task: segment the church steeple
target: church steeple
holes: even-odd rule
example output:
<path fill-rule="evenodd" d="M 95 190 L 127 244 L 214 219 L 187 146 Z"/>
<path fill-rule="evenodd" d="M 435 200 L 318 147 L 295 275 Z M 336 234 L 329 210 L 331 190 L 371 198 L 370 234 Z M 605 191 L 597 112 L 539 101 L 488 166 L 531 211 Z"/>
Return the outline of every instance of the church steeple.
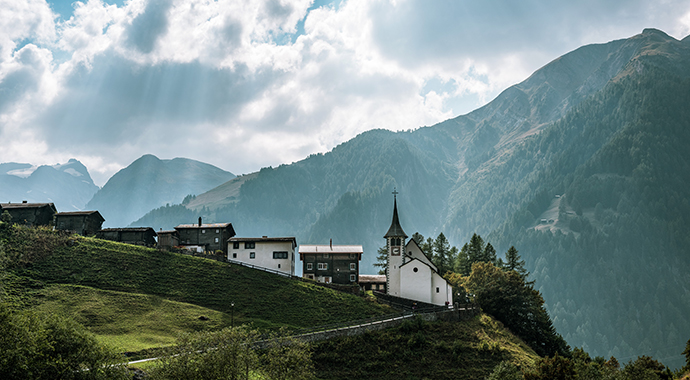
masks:
<path fill-rule="evenodd" d="M 389 229 L 384 238 L 397 237 L 402 238 L 406 238 L 408 237 L 405 233 L 400 225 L 398 216 L 397 207 L 397 192 L 394 188 L 394 204 L 393 217 L 391 225 Z"/>

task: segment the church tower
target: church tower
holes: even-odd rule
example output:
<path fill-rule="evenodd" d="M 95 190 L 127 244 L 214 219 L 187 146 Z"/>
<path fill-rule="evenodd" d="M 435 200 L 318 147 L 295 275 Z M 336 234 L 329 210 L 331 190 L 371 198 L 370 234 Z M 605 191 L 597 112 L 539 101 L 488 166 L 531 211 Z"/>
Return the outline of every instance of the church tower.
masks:
<path fill-rule="evenodd" d="M 400 297 L 400 266 L 405 263 L 405 248 L 407 236 L 400 225 L 398 216 L 397 205 L 397 196 L 398 192 L 394 188 L 394 205 L 392 222 L 388 231 L 384 237 L 387 241 L 387 246 L 388 250 L 387 255 L 387 294 Z"/>

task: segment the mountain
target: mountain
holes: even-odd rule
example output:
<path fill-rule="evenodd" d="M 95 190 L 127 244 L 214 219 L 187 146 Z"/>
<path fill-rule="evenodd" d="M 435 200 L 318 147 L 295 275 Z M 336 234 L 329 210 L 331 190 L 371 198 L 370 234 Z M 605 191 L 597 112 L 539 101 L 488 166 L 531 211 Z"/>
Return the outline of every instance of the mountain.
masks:
<path fill-rule="evenodd" d="M 58 211 L 70 211 L 83 210 L 86 204 L 99 189 L 93 182 L 86 167 L 79 160 L 71 159 L 65 164 L 36 166 L 24 163 L 0 163 L 0 199 L 4 202 L 13 202 L 18 203 L 25 200 L 31 203 L 41 203 L 50 202 L 54 203 Z"/>
<path fill-rule="evenodd" d="M 383 245 L 392 212 L 391 190 L 397 188 L 400 221 L 408 236 L 415 232 L 434 237 L 441 231 L 456 245 L 461 245 L 477 232 L 503 253 L 514 244 L 544 297 L 557 329 L 573 347 L 584 346 L 590 353 L 625 361 L 648 354 L 675 368 L 683 364 L 682 352 L 690 330 L 690 237 L 690 154 L 687 149 L 690 138 L 690 36 L 679 41 L 656 29 L 646 29 L 640 34 L 626 39 L 582 47 L 547 64 L 524 81 L 507 89 L 485 107 L 430 127 L 396 133 L 382 130 L 368 131 L 324 154 L 316 154 L 294 164 L 264 169 L 249 176 L 235 178 L 188 203 L 150 212 L 146 217 L 153 225 L 179 223 L 174 217 L 198 215 L 210 221 L 231 221 L 240 236 L 295 235 L 300 243 L 364 244 L 363 272 L 373 272 L 377 248 Z"/>
<path fill-rule="evenodd" d="M 215 187 L 235 177 L 232 173 L 224 171 L 214 166 L 197 161 L 183 158 L 177 158 L 170 160 L 162 160 L 152 155 L 144 155 L 125 168 L 116 173 L 93 197 L 86 206 L 89 209 L 98 210 L 105 219 L 104 227 L 121 227 L 126 226 L 143 216 L 148 211 L 167 204 L 173 204 L 182 202 L 185 196 L 199 194 Z"/>

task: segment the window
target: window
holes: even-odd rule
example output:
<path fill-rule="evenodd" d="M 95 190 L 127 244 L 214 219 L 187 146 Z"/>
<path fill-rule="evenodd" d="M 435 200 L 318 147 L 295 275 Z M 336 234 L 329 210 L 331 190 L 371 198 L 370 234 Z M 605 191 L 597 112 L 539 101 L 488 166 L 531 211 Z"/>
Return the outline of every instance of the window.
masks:
<path fill-rule="evenodd" d="M 356 275 L 352 274 L 350 276 L 350 282 L 355 282 L 356 280 Z"/>
<path fill-rule="evenodd" d="M 306 270 L 313 270 L 313 263 L 306 263 Z"/>
<path fill-rule="evenodd" d="M 312 274 L 308 274 L 307 277 L 309 279 L 314 280 L 314 275 Z"/>
<path fill-rule="evenodd" d="M 350 270 L 352 271 L 356 270 L 356 263 L 350 263 Z"/>
<path fill-rule="evenodd" d="M 255 249 L 255 242 L 245 242 L 245 249 Z"/>
<path fill-rule="evenodd" d="M 328 268 L 328 264 L 326 263 L 317 263 L 317 269 L 320 270 L 327 270 Z"/>
<path fill-rule="evenodd" d="M 329 253 L 325 253 L 323 257 L 325 258 L 329 258 Z"/>
<path fill-rule="evenodd" d="M 205 234 L 205 229 L 202 229 L 201 232 L 203 234 Z"/>
<path fill-rule="evenodd" d="M 237 258 L 237 253 L 233 253 L 233 258 Z"/>
<path fill-rule="evenodd" d="M 219 238 L 216 237 L 214 240 L 215 243 L 218 243 L 219 242 Z"/>
<path fill-rule="evenodd" d="M 418 272 L 418 268 L 416 267 L 414 267 L 413 270 L 413 272 L 416 272 L 414 273 Z"/>
<path fill-rule="evenodd" d="M 438 287 L 436 287 L 436 293 L 440 293 L 440 288 Z"/>
<path fill-rule="evenodd" d="M 240 247 L 240 243 L 238 242 L 233 242 L 233 249 L 239 249 Z"/>
<path fill-rule="evenodd" d="M 217 234 L 221 231 L 218 229 L 216 229 L 215 232 Z"/>
<path fill-rule="evenodd" d="M 276 259 L 287 259 L 288 257 L 288 252 L 284 251 L 276 252 L 275 250 L 273 253 L 273 258 Z"/>
<path fill-rule="evenodd" d="M 255 252 L 250 252 L 250 259 L 255 259 Z"/>
<path fill-rule="evenodd" d="M 281 264 L 278 264 L 278 269 L 282 268 L 281 267 Z"/>

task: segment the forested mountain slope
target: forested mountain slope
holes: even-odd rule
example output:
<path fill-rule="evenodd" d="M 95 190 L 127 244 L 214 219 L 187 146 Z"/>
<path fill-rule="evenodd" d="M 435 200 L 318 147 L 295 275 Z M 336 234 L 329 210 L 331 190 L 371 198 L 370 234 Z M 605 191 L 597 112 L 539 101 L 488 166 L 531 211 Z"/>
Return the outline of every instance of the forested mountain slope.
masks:
<path fill-rule="evenodd" d="M 690 81 L 690 38 L 680 41 L 652 28 L 628 39 L 583 47 L 553 61 L 479 110 L 430 127 L 396 133 L 379 130 L 366 132 L 324 154 L 315 155 L 294 164 L 264 169 L 232 187 L 232 195 L 223 200 L 216 188 L 212 202 L 197 202 L 190 208 L 156 210 L 146 216 L 153 226 L 178 223 L 168 217 L 177 213 L 198 214 L 212 220 L 232 222 L 239 236 L 290 235 L 305 243 L 364 244 L 363 271 L 374 262 L 392 213 L 391 191 L 397 187 L 401 224 L 409 235 L 417 231 L 428 237 L 443 231 L 455 245 L 466 241 L 475 232 L 485 236 L 501 252 L 515 244 L 540 287 L 558 330 L 572 346 L 585 346 L 595 355 L 613 355 L 626 361 L 636 355 L 650 354 L 672 366 L 682 364 L 678 355 L 690 330 L 689 253 L 687 233 L 690 229 L 690 156 L 686 148 L 690 140 Z"/>

